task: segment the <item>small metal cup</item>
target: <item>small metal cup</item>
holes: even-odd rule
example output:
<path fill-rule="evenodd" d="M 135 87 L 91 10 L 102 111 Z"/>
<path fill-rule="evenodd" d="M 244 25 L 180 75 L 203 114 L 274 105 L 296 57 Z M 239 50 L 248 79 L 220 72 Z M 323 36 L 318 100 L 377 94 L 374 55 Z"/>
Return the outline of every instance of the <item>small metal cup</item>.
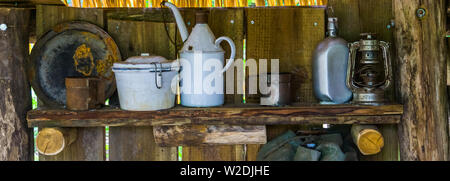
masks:
<path fill-rule="evenodd" d="M 100 108 L 104 104 L 105 100 L 105 82 L 98 78 L 90 77 L 68 77 L 65 79 L 66 91 L 66 108 L 70 110 L 80 111 L 92 109 L 96 108 Z"/>
<path fill-rule="evenodd" d="M 291 74 L 289 73 L 279 73 L 278 76 L 278 80 L 271 78 L 271 74 L 267 74 L 267 81 L 269 92 L 268 94 L 263 94 L 261 97 L 260 104 L 262 105 L 275 106 L 280 106 L 287 105 L 291 104 L 292 100 L 291 99 Z M 263 76 L 265 75 L 262 75 L 259 77 Z"/>

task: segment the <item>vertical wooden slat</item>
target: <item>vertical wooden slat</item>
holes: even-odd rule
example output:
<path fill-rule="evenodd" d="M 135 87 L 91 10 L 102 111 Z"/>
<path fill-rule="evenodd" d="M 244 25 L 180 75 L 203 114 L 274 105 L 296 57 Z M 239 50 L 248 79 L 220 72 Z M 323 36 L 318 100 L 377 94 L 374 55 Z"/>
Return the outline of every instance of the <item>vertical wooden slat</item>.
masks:
<path fill-rule="evenodd" d="M 211 29 L 217 38 L 221 36 L 226 36 L 230 37 L 233 41 L 236 47 L 236 56 L 234 60 L 243 59 L 244 31 L 244 9 L 240 8 L 231 8 L 229 9 L 211 9 L 209 17 L 209 25 Z M 238 89 L 243 90 L 243 85 L 237 85 L 236 78 L 237 74 L 235 73 L 234 94 L 225 94 L 226 99 L 225 102 L 227 104 L 242 104 L 243 94 L 238 94 Z M 223 48 L 226 52 L 225 55 L 225 59 L 229 59 L 231 53 L 230 46 L 225 42 L 221 44 Z M 231 72 L 232 67 L 229 69 Z"/>
<path fill-rule="evenodd" d="M 258 61 L 260 59 L 279 59 L 280 72 L 289 72 L 293 74 L 292 86 L 293 98 L 295 102 L 309 103 L 313 103 L 317 102 L 312 92 L 311 73 L 311 63 L 312 53 L 316 46 L 324 37 L 325 18 L 324 9 L 318 8 L 285 7 L 283 8 L 258 8 L 246 9 L 247 19 L 247 48 L 246 52 L 247 56 L 247 60 L 254 59 Z M 267 131 L 268 141 L 290 129 L 295 130 L 307 127 L 302 125 L 294 126 L 267 126 Z M 247 146 L 247 160 L 255 160 L 259 146 L 253 145 Z M 246 101 L 250 103 L 259 103 L 259 96 L 255 95 L 246 95 Z"/>
<path fill-rule="evenodd" d="M 311 103 L 316 103 L 317 101 L 313 95 L 312 85 L 311 58 L 316 45 L 324 38 L 324 25 L 324 9 L 315 8 L 288 7 L 290 8 L 258 8 L 246 9 L 247 13 L 247 59 L 254 59 L 257 61 L 260 59 L 279 59 L 279 71 L 293 73 L 292 96 L 294 102 Z M 259 103 L 259 96 L 246 95 L 246 101 L 250 103 Z"/>
<path fill-rule="evenodd" d="M 155 55 L 162 56 L 169 60 L 174 60 L 176 57 L 175 47 L 170 41 L 167 37 L 167 33 L 164 29 L 164 23 L 158 22 L 153 22 L 121 20 L 108 19 L 108 32 L 113 38 L 118 46 L 122 56 L 123 60 L 124 60 L 132 56 L 138 56 L 142 53 L 150 53 L 150 55 Z M 169 34 L 174 35 L 175 33 L 175 23 L 167 23 L 169 30 Z"/>
<path fill-rule="evenodd" d="M 36 33 L 38 37 L 42 36 L 43 34 L 57 24 L 64 22 L 78 20 L 86 21 L 87 22 L 92 23 L 100 27 L 104 27 L 103 10 L 99 9 L 86 8 L 70 8 L 62 6 L 37 5 L 37 14 Z"/>
<path fill-rule="evenodd" d="M 28 45 L 29 37 L 30 9 L 12 8 L 0 8 L 0 21 L 3 25 L 7 24 L 7 29 L 0 31 L 0 65 L 0 143 L 0 161 L 29 161 L 32 159 L 33 137 L 32 130 L 27 127 L 26 116 L 26 112 L 31 109 L 31 97 L 30 89 L 25 70 L 25 62 L 28 57 Z"/>
<path fill-rule="evenodd" d="M 339 29 L 338 35 L 349 42 L 359 41 L 359 34 L 367 32 L 377 33 L 379 40 L 385 41 L 391 43 L 391 53 L 392 57 L 395 57 L 395 46 L 393 36 L 393 27 L 387 28 L 393 18 L 392 5 L 392 0 L 329 0 L 328 5 L 334 9 L 334 16 L 338 17 Z M 398 152 L 398 137 L 395 130 L 391 127 L 383 126 L 382 131 L 387 128 L 388 133 L 384 137 L 386 141 L 384 151 L 378 155 L 367 158 L 364 156 L 360 159 L 365 160 L 398 160 L 398 154 L 394 154 L 393 152 Z M 390 88 L 386 93 L 386 97 L 393 102 L 395 95 L 395 86 L 393 83 Z M 396 66 L 394 63 L 392 66 L 394 70 Z M 395 133 L 388 132 L 390 131 L 395 132 Z M 394 81 L 396 78 L 394 75 Z"/>
<path fill-rule="evenodd" d="M 243 145 L 236 145 L 232 146 L 224 145 L 222 146 L 210 146 L 188 147 L 183 147 L 183 151 L 182 160 L 185 161 L 243 161 L 245 160 L 244 149 Z"/>
<path fill-rule="evenodd" d="M 165 25 L 161 21 L 157 22 L 126 20 L 120 20 L 108 19 L 108 32 L 113 38 L 118 45 L 124 60 L 132 56 L 137 56 L 143 53 L 148 53 L 151 55 L 157 55 L 162 56 L 169 60 L 174 60 L 176 56 L 175 46 L 170 42 L 164 29 Z M 153 136 L 153 127 L 110 127 L 110 161 L 118 160 L 123 161 L 129 160 L 168 161 L 172 161 L 177 160 L 177 147 L 160 147 L 156 145 Z M 169 35 L 175 40 L 175 24 L 168 22 Z M 154 9 L 142 11 L 137 14 L 161 14 L 160 10 Z M 126 13 L 129 11 L 122 11 Z"/>
<path fill-rule="evenodd" d="M 236 46 L 236 59 L 243 59 L 244 22 L 244 9 L 238 8 L 230 8 L 228 9 L 211 9 L 209 17 L 209 25 L 216 37 L 227 36 L 233 40 Z M 198 147 L 192 146 L 183 146 L 183 161 L 206 161 L 210 160 L 223 161 L 241 161 L 245 159 L 244 145 L 226 145 L 222 146 L 202 146 Z M 242 104 L 242 96 L 236 93 L 237 89 L 243 89 L 242 85 L 238 87 L 235 85 L 235 95 L 226 95 L 226 104 Z M 222 46 L 226 52 L 224 57 L 228 58 L 230 54 L 230 49 L 227 44 L 223 43 Z"/>
<path fill-rule="evenodd" d="M 153 137 L 153 127 L 110 127 L 110 160 L 113 161 L 177 161 L 177 147 L 160 147 L 155 144 Z"/>
<path fill-rule="evenodd" d="M 100 127 L 98 128 L 74 128 L 78 130 L 78 136 L 76 141 L 64 149 L 63 152 L 55 156 L 46 156 L 40 155 L 40 160 L 68 160 L 72 161 L 85 160 L 104 160 L 105 150 L 105 141 L 104 137 L 105 127 Z M 40 37 L 54 26 L 60 23 L 69 21 L 78 20 L 86 21 L 95 24 L 100 27 L 104 27 L 103 10 L 99 9 L 91 9 L 69 8 L 61 6 L 56 6 L 38 5 L 36 12 L 36 33 L 38 37 Z"/>

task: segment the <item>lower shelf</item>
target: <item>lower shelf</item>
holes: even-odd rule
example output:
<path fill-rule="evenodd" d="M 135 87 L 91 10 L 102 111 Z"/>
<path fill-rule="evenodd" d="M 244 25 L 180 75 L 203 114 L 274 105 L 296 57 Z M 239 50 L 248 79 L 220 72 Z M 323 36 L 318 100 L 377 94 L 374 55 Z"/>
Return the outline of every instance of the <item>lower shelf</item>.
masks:
<path fill-rule="evenodd" d="M 96 110 L 82 111 L 72 111 L 64 109 L 52 109 L 32 110 L 27 113 L 28 127 L 89 127 L 112 126 L 153 126 L 176 125 L 280 125 L 315 124 L 395 124 L 399 123 L 403 110 L 403 106 L 398 104 L 393 104 L 377 106 L 346 105 L 301 105 L 282 107 L 266 107 L 255 105 L 249 105 L 245 104 L 241 106 L 226 106 L 210 108 L 190 108 L 179 106 L 171 109 L 156 111 L 145 111 L 139 112 L 120 110 L 122 109 L 108 107 Z"/>

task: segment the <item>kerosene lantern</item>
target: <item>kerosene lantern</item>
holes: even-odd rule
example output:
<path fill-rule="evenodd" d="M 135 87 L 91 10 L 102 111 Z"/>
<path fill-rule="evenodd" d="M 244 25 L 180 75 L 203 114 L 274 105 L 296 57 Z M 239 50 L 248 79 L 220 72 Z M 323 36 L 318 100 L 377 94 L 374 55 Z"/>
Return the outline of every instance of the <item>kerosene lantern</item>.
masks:
<path fill-rule="evenodd" d="M 392 76 L 391 61 L 389 47 L 389 43 L 382 41 L 378 41 L 375 34 L 367 33 L 363 33 L 360 40 L 350 44 L 350 52 L 347 73 L 347 79 L 346 83 L 348 88 L 353 92 L 353 98 L 352 103 L 357 104 L 379 105 L 385 102 L 384 92 L 390 85 L 392 81 Z"/>

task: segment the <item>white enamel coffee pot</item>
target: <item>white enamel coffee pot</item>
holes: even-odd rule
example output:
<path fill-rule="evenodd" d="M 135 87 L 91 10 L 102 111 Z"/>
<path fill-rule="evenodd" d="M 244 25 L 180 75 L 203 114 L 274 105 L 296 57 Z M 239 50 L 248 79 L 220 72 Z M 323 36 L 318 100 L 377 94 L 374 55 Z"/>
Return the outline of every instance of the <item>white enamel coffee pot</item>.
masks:
<path fill-rule="evenodd" d="M 182 69 L 180 73 L 181 99 L 181 103 L 183 106 L 194 107 L 204 107 L 219 106 L 224 104 L 224 74 L 233 63 L 235 56 L 235 44 L 229 37 L 223 36 L 216 39 L 208 25 L 207 14 L 205 13 L 196 13 L 196 24 L 190 35 L 189 35 L 185 24 L 176 6 L 168 2 L 161 3 L 172 10 L 184 44 L 182 49 L 180 51 L 180 64 Z M 231 48 L 231 55 L 225 67 L 224 66 L 224 57 L 225 51 L 221 48 L 220 44 L 223 40 L 227 41 Z"/>

